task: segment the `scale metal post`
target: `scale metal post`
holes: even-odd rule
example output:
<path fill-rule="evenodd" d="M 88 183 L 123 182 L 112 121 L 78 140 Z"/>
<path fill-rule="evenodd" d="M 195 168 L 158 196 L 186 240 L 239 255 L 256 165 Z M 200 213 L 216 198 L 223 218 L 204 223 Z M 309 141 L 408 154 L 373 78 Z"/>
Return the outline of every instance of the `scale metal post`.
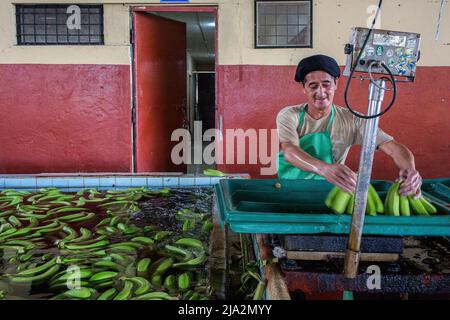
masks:
<path fill-rule="evenodd" d="M 416 74 L 416 64 L 419 58 L 420 34 L 385 30 L 379 30 L 363 28 L 353 28 L 351 33 L 349 42 L 345 47 L 345 52 L 347 56 L 346 67 L 343 74 L 350 77 L 350 81 L 354 71 L 368 73 L 370 77 L 361 77 L 361 79 L 370 79 L 368 112 L 366 117 L 375 117 L 365 119 L 364 134 L 355 193 L 355 200 L 349 238 L 344 263 L 344 274 L 347 278 L 356 279 L 360 257 L 360 248 L 366 208 L 368 189 L 370 182 L 377 135 L 380 111 L 386 89 L 386 81 L 382 78 L 375 80 L 372 75 L 377 73 L 385 75 L 390 73 L 392 83 L 395 87 L 394 76 L 399 76 L 404 78 L 406 82 L 413 82 Z M 354 111 L 347 105 L 353 113 Z"/>
<path fill-rule="evenodd" d="M 345 257 L 345 275 L 349 278 L 355 278 L 357 274 L 359 260 L 361 239 L 364 222 L 367 198 L 368 191 L 368 187 L 370 183 L 374 153 L 375 151 L 379 117 L 371 119 L 365 121 L 364 136 L 360 158 L 359 169 L 356 187 L 355 196 L 354 212 L 353 214 L 348 246 Z M 386 85 L 384 80 L 376 80 L 375 84 L 371 82 L 369 89 L 369 97 L 368 114 L 369 116 L 378 114 L 380 112 Z"/>

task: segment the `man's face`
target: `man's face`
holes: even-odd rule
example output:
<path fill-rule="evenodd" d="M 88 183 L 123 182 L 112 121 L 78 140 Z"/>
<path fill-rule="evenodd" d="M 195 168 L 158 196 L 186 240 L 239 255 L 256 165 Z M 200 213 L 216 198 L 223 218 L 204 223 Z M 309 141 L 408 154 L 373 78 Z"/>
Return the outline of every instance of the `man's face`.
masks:
<path fill-rule="evenodd" d="M 314 71 L 307 74 L 305 78 L 304 85 L 304 93 L 307 95 L 308 105 L 314 108 L 318 111 L 326 111 L 331 105 L 333 101 L 334 95 L 337 88 L 337 80 L 329 74 L 323 71 Z"/>

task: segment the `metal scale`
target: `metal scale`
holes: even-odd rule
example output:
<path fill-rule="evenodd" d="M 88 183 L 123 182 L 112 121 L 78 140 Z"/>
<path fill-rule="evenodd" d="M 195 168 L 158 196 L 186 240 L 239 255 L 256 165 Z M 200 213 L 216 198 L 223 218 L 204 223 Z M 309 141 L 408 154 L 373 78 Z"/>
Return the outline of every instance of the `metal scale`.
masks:
<path fill-rule="evenodd" d="M 347 278 L 356 278 L 360 256 L 361 239 L 364 222 L 368 188 L 372 172 L 373 156 L 375 151 L 379 117 L 389 110 L 395 101 L 396 91 L 395 76 L 404 77 L 406 81 L 413 82 L 416 74 L 416 66 L 419 56 L 420 34 L 382 30 L 374 30 L 363 28 L 353 28 L 350 38 L 350 42 L 344 47 L 347 58 L 344 74 L 349 77 L 347 89 L 354 73 L 359 72 L 369 75 L 370 84 L 369 89 L 369 101 L 367 113 L 365 119 L 364 136 L 360 158 L 359 168 L 355 196 L 355 204 L 348 244 L 345 257 L 344 272 Z M 380 112 L 386 89 L 386 80 L 392 83 L 393 97 L 391 102 L 384 112 Z M 378 79 L 373 78 L 374 73 L 383 75 Z M 348 103 L 346 94 L 345 100 L 349 110 L 353 112 Z M 384 75 L 390 75 L 388 79 Z"/>

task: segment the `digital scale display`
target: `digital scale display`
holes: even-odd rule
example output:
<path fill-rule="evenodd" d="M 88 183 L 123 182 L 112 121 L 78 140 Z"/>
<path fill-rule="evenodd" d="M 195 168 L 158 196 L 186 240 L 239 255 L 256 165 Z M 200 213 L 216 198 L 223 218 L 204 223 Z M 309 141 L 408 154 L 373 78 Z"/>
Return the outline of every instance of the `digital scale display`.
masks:
<path fill-rule="evenodd" d="M 355 71 L 360 72 L 368 73 L 389 74 L 381 65 L 381 62 L 387 67 L 393 75 L 407 78 L 409 81 L 413 81 L 415 76 L 420 40 L 420 34 L 397 31 L 374 29 L 368 40 L 367 37 L 369 29 L 356 27 L 352 29 L 349 42 L 347 45 L 347 53 L 346 67 L 344 70 L 344 75 L 349 75 L 354 62 L 358 56 L 365 42 L 364 50 L 361 53 L 358 63 L 355 67 Z M 375 66 L 371 65 L 374 61 L 379 63 Z"/>

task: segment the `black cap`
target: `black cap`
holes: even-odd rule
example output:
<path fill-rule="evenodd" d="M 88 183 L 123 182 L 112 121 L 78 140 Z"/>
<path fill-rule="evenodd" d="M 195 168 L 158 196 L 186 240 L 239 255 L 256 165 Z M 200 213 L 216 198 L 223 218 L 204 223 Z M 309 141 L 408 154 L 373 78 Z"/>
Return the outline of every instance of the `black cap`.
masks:
<path fill-rule="evenodd" d="M 319 71 L 324 71 L 337 79 L 340 75 L 340 70 L 336 60 L 328 56 L 322 55 L 315 55 L 302 59 L 298 64 L 295 76 L 295 81 L 299 82 L 303 82 L 306 75 L 311 72 L 321 70 Z"/>

